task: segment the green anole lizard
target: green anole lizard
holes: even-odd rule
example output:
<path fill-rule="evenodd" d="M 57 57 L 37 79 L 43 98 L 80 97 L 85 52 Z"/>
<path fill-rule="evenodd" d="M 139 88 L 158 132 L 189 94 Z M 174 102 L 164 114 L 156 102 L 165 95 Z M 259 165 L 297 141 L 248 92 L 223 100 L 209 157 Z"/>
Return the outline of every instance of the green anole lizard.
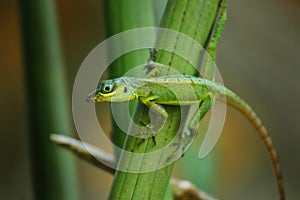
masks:
<path fill-rule="evenodd" d="M 199 110 L 192 119 L 188 127 L 189 131 L 189 136 L 194 136 L 197 130 L 196 125 L 204 115 L 202 110 L 207 110 L 205 106 L 211 106 L 211 103 L 205 104 L 202 102 L 212 102 L 216 99 L 222 100 L 222 97 L 226 96 L 226 103 L 240 111 L 248 119 L 258 132 L 263 142 L 266 147 L 272 161 L 277 181 L 277 184 L 281 200 L 285 200 L 284 186 L 280 167 L 276 152 L 274 148 L 270 137 L 269 137 L 266 129 L 259 118 L 250 106 L 246 102 L 233 92 L 222 85 L 206 79 L 198 77 L 179 75 L 173 75 L 166 77 L 161 77 L 157 76 L 160 72 L 160 68 L 166 67 L 158 63 L 150 63 L 146 66 L 150 65 L 153 70 L 148 74 L 146 78 L 122 77 L 109 80 L 104 80 L 99 82 L 96 90 L 88 96 L 86 100 L 89 102 L 122 102 L 132 100 L 138 100 L 156 113 L 161 114 L 164 118 L 168 118 L 168 114 L 162 106 L 163 105 L 179 106 L 186 105 L 199 104 Z M 193 94 L 191 94 L 191 90 L 186 88 L 192 88 Z M 167 88 L 172 88 L 171 90 Z"/>

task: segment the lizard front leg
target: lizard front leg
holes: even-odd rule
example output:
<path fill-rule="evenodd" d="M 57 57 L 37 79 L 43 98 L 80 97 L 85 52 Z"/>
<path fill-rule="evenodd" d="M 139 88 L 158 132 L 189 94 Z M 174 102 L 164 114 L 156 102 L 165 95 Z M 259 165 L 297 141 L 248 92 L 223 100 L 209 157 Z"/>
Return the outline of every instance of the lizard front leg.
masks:
<path fill-rule="evenodd" d="M 145 105 L 151 110 L 158 114 L 159 114 L 165 118 L 169 117 L 168 116 L 168 113 L 166 111 L 161 105 L 157 104 L 152 100 L 155 100 L 156 99 L 155 95 L 154 97 L 139 97 L 139 101 L 143 103 Z"/>
<path fill-rule="evenodd" d="M 150 124 L 143 124 L 146 129 L 143 128 L 142 130 L 135 134 L 134 135 L 134 136 L 143 138 L 152 138 L 152 139 L 155 145 L 156 144 L 155 137 L 156 135 L 163 127 L 167 117 L 168 117 L 168 114 L 163 107 L 158 104 L 154 103 L 153 100 L 157 97 L 139 97 L 138 100 L 149 108 L 149 110 L 150 110 L 159 115 L 162 119 L 157 120 L 156 117 L 151 117 L 151 113 L 150 116 L 151 120 Z M 143 144 L 145 140 L 146 139 L 143 139 L 139 145 Z"/>

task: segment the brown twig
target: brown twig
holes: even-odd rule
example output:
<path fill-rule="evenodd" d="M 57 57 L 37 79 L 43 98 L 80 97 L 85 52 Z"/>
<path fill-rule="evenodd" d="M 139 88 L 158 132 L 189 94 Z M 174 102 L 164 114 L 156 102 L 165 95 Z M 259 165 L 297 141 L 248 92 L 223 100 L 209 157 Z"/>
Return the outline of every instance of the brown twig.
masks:
<path fill-rule="evenodd" d="M 50 139 L 55 143 L 71 151 L 80 158 L 101 169 L 114 175 L 115 170 L 109 166 L 114 166 L 114 157 L 110 154 L 92 145 L 68 136 L 56 134 L 51 134 Z M 215 200 L 217 199 L 210 196 L 210 195 L 200 190 L 189 181 L 172 178 L 171 181 L 172 189 L 175 200 Z"/>
<path fill-rule="evenodd" d="M 114 157 L 110 154 L 90 144 L 89 144 L 68 136 L 56 134 L 50 134 L 50 139 L 55 143 L 67 149 L 72 151 L 75 155 L 84 160 L 95 166 L 112 174 L 114 174 L 115 170 L 108 166 L 113 166 L 114 164 Z"/>

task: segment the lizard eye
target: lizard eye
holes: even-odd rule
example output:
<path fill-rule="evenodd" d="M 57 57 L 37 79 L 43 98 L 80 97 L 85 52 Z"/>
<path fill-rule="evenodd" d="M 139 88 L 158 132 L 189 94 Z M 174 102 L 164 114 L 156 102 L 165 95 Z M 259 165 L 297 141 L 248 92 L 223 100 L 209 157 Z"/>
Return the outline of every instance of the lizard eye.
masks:
<path fill-rule="evenodd" d="M 113 85 L 114 87 L 113 83 L 103 83 L 101 89 L 101 93 L 107 94 L 108 93 L 112 92 L 114 88 Z"/>

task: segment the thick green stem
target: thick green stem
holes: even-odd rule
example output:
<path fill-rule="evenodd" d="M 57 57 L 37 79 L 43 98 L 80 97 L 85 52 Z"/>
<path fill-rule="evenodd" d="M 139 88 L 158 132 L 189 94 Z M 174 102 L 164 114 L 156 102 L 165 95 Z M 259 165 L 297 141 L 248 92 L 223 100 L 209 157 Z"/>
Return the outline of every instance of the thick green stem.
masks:
<path fill-rule="evenodd" d="M 55 11 L 54 1 L 50 0 L 19 0 L 21 13 L 24 44 L 26 85 L 28 101 L 28 107 L 30 127 L 29 133 L 30 139 L 31 160 L 35 197 L 37 199 L 51 200 L 54 199 L 62 200 L 71 199 L 75 200 L 79 197 L 78 192 L 74 161 L 70 154 L 54 145 L 49 139 L 50 132 L 56 132 L 69 133 L 73 132 L 71 126 L 70 101 L 67 100 L 67 93 L 62 52 L 61 51 Z"/>
<path fill-rule="evenodd" d="M 106 27 L 107 37 L 111 36 L 130 29 L 143 27 L 154 26 L 154 21 L 153 10 L 152 5 L 150 0 L 146 0 L 142 1 L 138 0 L 112 0 L 108 1 L 105 1 L 105 5 Z M 146 49 L 136 50 L 137 51 L 130 52 L 120 57 L 111 64 L 109 70 L 109 74 L 110 78 L 121 77 L 127 72 L 134 67 L 145 63 L 149 56 L 149 50 Z M 117 146 L 122 147 L 125 139 L 126 135 L 112 120 L 113 124 L 112 139 Z M 119 45 L 121 47 L 126 47 L 126 40 L 124 43 Z M 110 51 L 114 51 L 114 47 L 110 47 Z"/>
<path fill-rule="evenodd" d="M 211 31 L 213 27 L 218 11 L 220 0 L 169 0 L 161 22 L 161 27 L 172 29 L 184 33 L 196 41 L 203 46 L 209 40 Z M 109 199 L 164 199 L 166 190 L 173 168 L 173 163 L 167 166 L 152 172 L 142 173 L 131 173 L 120 171 L 116 172 L 112 187 L 110 192 Z M 155 143 L 152 138 L 144 140 L 139 138 L 128 136 L 125 145 L 125 150 L 136 153 L 142 153 L 146 154 L 153 151 L 163 148 L 166 144 L 170 143 L 177 133 L 179 126 L 181 117 L 180 108 L 164 106 L 169 115 L 161 131 L 155 137 Z M 165 51 L 158 51 L 156 55 L 156 62 L 162 63 L 172 67 L 181 73 L 196 75 L 196 71 L 187 61 L 176 55 Z M 126 169 L 139 165 L 143 168 L 146 165 L 154 165 L 164 161 L 154 158 L 149 160 L 145 159 L 137 160 L 133 157 L 121 158 Z M 139 105 L 135 114 L 135 122 L 140 125 L 149 123 L 148 110 L 143 105 Z M 175 40 L 174 48 L 183 48 L 187 49 L 189 48 Z M 129 133 L 134 133 L 138 131 L 134 127 Z M 158 43 L 162 43 L 166 41 L 159 38 Z M 172 157 L 172 152 L 163 152 L 167 154 Z M 169 157 L 166 154 L 161 157 Z M 161 38 L 165 37 L 162 34 Z"/>
<path fill-rule="evenodd" d="M 107 35 L 110 36 L 129 29 L 134 28 L 144 27 L 151 26 L 155 26 L 153 13 L 153 8 L 152 1 L 148 0 L 144 1 L 136 0 L 111 0 L 105 2 Z M 139 50 L 132 52 L 120 57 L 110 66 L 109 73 L 110 77 L 119 77 L 134 67 L 145 63 L 149 57 L 149 52 L 148 48 L 143 50 Z M 128 199 L 128 193 L 119 193 L 128 186 L 127 183 L 124 183 L 122 177 L 116 176 L 114 179 L 112 188 L 111 189 L 109 197 L 111 199 Z M 125 139 L 126 135 L 114 122 L 113 125 L 113 140 L 118 147 L 122 147 Z M 156 10 L 156 16 L 159 16 L 162 12 L 164 7 L 161 7 L 160 10 Z M 131 179 L 129 176 L 128 182 L 133 182 L 137 180 L 135 178 Z M 120 44 L 120 46 L 125 46 L 127 41 L 124 41 L 124 44 Z M 142 182 L 141 187 L 142 188 L 144 184 Z M 168 179 L 164 182 L 168 183 Z M 130 174 L 129 172 L 124 174 Z"/>

